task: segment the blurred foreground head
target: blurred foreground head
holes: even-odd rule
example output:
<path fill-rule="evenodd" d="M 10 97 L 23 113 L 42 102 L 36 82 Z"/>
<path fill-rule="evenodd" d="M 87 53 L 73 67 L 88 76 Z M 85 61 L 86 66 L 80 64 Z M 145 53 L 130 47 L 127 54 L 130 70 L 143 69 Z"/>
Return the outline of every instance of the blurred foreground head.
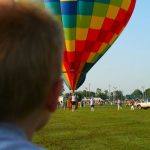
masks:
<path fill-rule="evenodd" d="M 53 85 L 59 80 L 61 74 L 62 52 L 64 42 L 62 29 L 58 23 L 54 20 L 52 16 L 48 15 L 45 11 L 38 8 L 32 5 L 27 5 L 15 2 L 11 5 L 3 4 L 0 1 L 0 121 L 10 120 L 17 119 L 21 119 L 25 117 L 31 113 L 35 110 L 45 106 L 51 90 L 53 89 Z"/>
<path fill-rule="evenodd" d="M 0 4 L 12 4 L 14 1 L 15 0 L 0 0 Z"/>

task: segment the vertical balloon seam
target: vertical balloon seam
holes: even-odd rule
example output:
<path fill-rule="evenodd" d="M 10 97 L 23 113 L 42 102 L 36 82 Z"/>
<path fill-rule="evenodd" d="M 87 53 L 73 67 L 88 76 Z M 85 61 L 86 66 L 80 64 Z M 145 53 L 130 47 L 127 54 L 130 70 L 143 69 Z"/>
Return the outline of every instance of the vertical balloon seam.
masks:
<path fill-rule="evenodd" d="M 64 67 L 66 72 L 63 73 L 64 80 L 66 85 L 67 85 L 70 90 L 71 88 L 71 82 L 69 85 L 70 80 L 69 82 L 69 72 L 68 74 L 65 66 Z M 61 22 L 63 26 L 62 12 L 63 11 L 62 8 L 61 4 L 61 0 L 57 0 L 59 1 L 60 9 L 61 15 L 60 13 L 61 18 Z M 68 49 L 63 50 L 66 51 Z M 64 40 L 64 42 L 65 42 L 65 41 Z M 65 45 L 65 47 L 66 47 L 66 46 Z M 65 52 L 64 51 L 64 53 L 65 53 Z M 63 59 L 63 61 L 64 61 L 64 60 Z"/>
<path fill-rule="evenodd" d="M 92 61 L 95 65 L 96 63 L 106 52 L 110 47 L 109 43 L 108 42 L 105 46 L 105 48 L 103 48 L 103 51 L 102 49 L 100 53 L 98 49 L 95 54 L 95 55 L 92 60 Z M 107 14 L 109 9 L 110 3 L 109 4 L 105 18 L 107 17 Z M 114 42 L 117 38 L 118 36 L 114 39 L 113 44 Z M 102 27 L 104 25 L 104 21 L 103 20 L 103 24 Z M 97 39 L 98 41 L 98 36 Z M 114 36 L 114 35 L 113 34 L 113 36 Z M 112 38 L 113 38 L 113 37 L 112 36 Z M 103 43 L 103 42 L 102 41 L 102 43 Z M 100 47 L 99 46 L 99 48 L 100 48 Z"/>
<path fill-rule="evenodd" d="M 95 63 L 96 62 L 88 63 L 88 61 L 87 61 L 87 65 L 82 69 L 85 70 L 87 72 L 91 69 L 89 68 L 93 68 L 92 67 Z M 96 10 L 97 5 L 102 3 L 98 1 L 95 2 L 94 0 L 93 13 L 92 11 L 92 16 L 94 16 L 94 10 Z M 87 59 L 88 60 L 90 57 L 90 53 Z M 97 53 L 96 51 L 95 56 L 96 57 L 98 56 L 96 55 Z M 91 28 L 92 24 L 90 24 L 90 28 L 93 29 Z M 100 17 L 100 13 L 99 15 L 96 17 Z M 106 4 L 104 3 L 105 6 L 107 4 L 108 6 L 107 2 Z M 103 20 L 103 22 L 102 25 L 104 22 Z M 100 26 L 99 29 L 100 31 Z M 98 39 L 98 34 L 97 37 Z M 88 69 L 87 67 L 88 65 Z M 108 8 L 107 7 L 107 9 L 108 9 Z M 91 19 L 91 21 L 92 21 L 92 20 Z M 99 34 L 100 34 L 100 33 L 99 32 Z M 96 38 L 96 40 L 97 40 L 97 39 Z M 94 47 L 94 46 L 93 45 L 93 47 Z"/>
<path fill-rule="evenodd" d="M 78 8 L 77 6 L 78 11 L 79 15 L 78 13 L 79 16 L 78 16 L 81 21 L 83 17 L 86 16 L 90 17 L 90 19 L 88 20 L 90 20 L 89 24 L 91 24 L 91 20 L 93 12 L 93 6 L 94 0 L 89 2 L 85 2 L 81 0 L 78 0 Z M 80 64 L 84 62 L 81 61 L 79 65 L 78 71 L 79 71 L 78 77 L 76 81 L 76 88 L 75 86 L 76 90 L 78 87 L 78 83 L 82 78 L 83 75 L 86 76 L 86 72 L 84 72 L 83 68 L 87 62 L 85 60 L 84 65 L 82 65 Z M 80 13 L 82 12 L 79 12 L 79 8 L 82 9 L 81 7 L 83 7 L 83 4 L 82 3 L 85 3 L 85 4 L 88 3 L 91 5 L 92 9 L 92 11 L 90 15 L 88 14 L 81 14 L 84 12 Z M 85 51 L 87 41 L 85 39 L 84 43 L 85 41 L 85 44 L 83 50 Z M 90 27 L 89 25 L 88 28 L 88 32 L 86 36 L 86 39 L 87 39 Z M 83 57 L 84 53 L 84 51 L 82 54 Z M 83 8 L 84 11 L 86 8 Z M 83 72 L 80 71 L 81 69 L 82 71 Z M 81 3 L 79 2 L 83 2 Z"/>
<path fill-rule="evenodd" d="M 95 57 L 92 59 L 95 59 L 94 64 L 96 64 L 98 60 L 102 57 L 113 44 L 118 38 L 119 36 L 122 32 L 128 22 L 127 22 L 122 29 L 122 30 L 117 36 L 116 38 L 115 36 L 115 38 L 110 45 L 109 42 L 103 50 L 102 51 L 100 55 L 98 51 L 97 50 L 98 58 L 95 54 Z M 136 0 L 131 0 L 130 4 L 131 6 L 131 2 Z M 131 12 L 130 17 L 132 14 Z M 134 8 L 134 7 L 133 6 L 133 8 Z M 133 10 L 132 11 L 133 13 Z M 129 21 L 129 20 L 128 19 L 128 21 Z M 97 58 L 96 59 L 96 57 L 97 57 Z"/>
<path fill-rule="evenodd" d="M 62 11 L 60 5 L 60 0 L 43 0 L 44 2 L 44 6 L 46 10 L 48 8 L 51 14 L 52 13 L 54 16 L 55 14 L 56 19 L 62 23 L 62 15 L 61 17 Z M 66 68 L 65 67 L 61 67 L 64 68 L 64 72 L 63 70 L 62 75 L 66 84 L 68 87 L 69 88 L 71 88 L 68 83 L 69 83 L 68 77 L 66 72 L 65 74 L 66 70 Z"/>
<path fill-rule="evenodd" d="M 75 36 L 74 43 L 75 41 L 74 45 L 75 43 L 75 49 L 74 53 L 76 53 L 74 55 L 75 59 L 74 57 L 75 61 L 74 66 L 75 64 L 74 68 L 75 76 L 74 78 L 75 78 L 73 81 L 73 90 L 77 89 L 75 88 L 77 83 L 78 69 L 77 71 L 76 65 L 76 61 L 78 61 L 76 58 L 77 53 L 76 50 L 76 32 L 77 22 L 78 8 L 78 0 L 76 0 L 76 16 L 75 29 Z"/>
<path fill-rule="evenodd" d="M 66 75 L 68 75 L 68 78 L 69 78 L 69 83 L 70 83 L 71 88 L 73 89 L 74 88 L 75 70 L 74 69 L 76 69 L 74 68 L 74 64 L 72 62 L 70 62 L 70 60 L 72 60 L 72 59 L 75 60 L 75 47 L 73 45 L 75 45 L 75 39 L 74 38 L 73 39 L 70 39 L 70 35 L 69 35 L 69 39 L 68 40 L 72 40 L 73 43 L 70 44 L 73 44 L 73 45 L 69 45 L 70 43 L 67 46 L 69 46 L 69 47 L 66 48 L 66 50 L 68 51 L 68 48 L 72 48 L 72 47 L 70 47 L 70 46 L 73 46 L 73 50 L 71 49 L 71 52 L 69 51 L 68 53 L 74 53 L 74 55 L 67 55 L 69 61 L 69 66 L 68 67 L 69 67 L 69 69 Z M 73 5 L 77 3 L 76 1 L 62 1 L 62 3 L 61 4 L 63 3 L 64 4 L 64 7 L 63 8 L 61 7 L 62 9 L 65 9 L 65 6 L 67 8 L 68 7 L 70 9 Z M 74 18 L 74 22 L 71 22 L 72 20 L 71 19 L 68 19 L 68 21 L 69 23 L 68 23 L 68 26 L 65 27 L 64 25 L 64 27 L 66 30 L 69 30 L 69 28 L 72 28 L 75 29 L 76 26 L 75 26 L 76 21 L 75 21 L 76 19 Z M 76 17 L 76 10 L 68 10 L 68 11 L 71 11 L 71 14 L 68 13 L 67 11 L 65 15 L 68 15 L 71 18 L 71 17 Z M 64 23 L 62 19 L 62 23 Z M 65 41 L 65 44 L 67 41 Z M 71 26 L 71 25 L 73 25 Z M 61 5 L 62 6 L 62 5 Z M 70 7 L 70 8 L 69 7 Z M 76 7 L 75 7 L 76 8 Z M 73 8 L 72 8 L 73 9 Z M 64 20 L 65 21 L 65 20 Z M 66 35 L 65 35 L 66 36 Z M 71 64 L 72 63 L 72 64 Z M 73 64 L 73 65 L 72 64 Z"/>
<path fill-rule="evenodd" d="M 110 47 L 109 44 L 108 42 L 104 49 L 100 52 L 99 53 L 99 49 L 95 54 L 95 55 L 92 60 L 92 61 L 95 65 L 96 63 L 104 54 L 109 48 Z M 108 6 L 106 15 L 107 15 L 110 4 L 109 2 L 109 6 Z M 102 27 L 104 25 L 104 21 L 103 20 L 103 24 Z M 98 36 L 97 39 L 98 41 Z M 105 17 L 106 19 L 106 16 Z M 100 47 L 99 46 L 99 48 L 100 48 Z M 94 62 L 94 60 L 95 60 L 95 61 Z"/>

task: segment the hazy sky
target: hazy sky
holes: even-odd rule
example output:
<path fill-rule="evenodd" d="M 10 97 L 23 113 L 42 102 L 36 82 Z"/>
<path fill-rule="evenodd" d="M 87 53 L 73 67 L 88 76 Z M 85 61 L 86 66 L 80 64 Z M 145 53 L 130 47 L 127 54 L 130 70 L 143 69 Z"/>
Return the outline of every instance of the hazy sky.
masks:
<path fill-rule="evenodd" d="M 108 90 L 110 84 L 110 90 L 113 91 L 116 86 L 118 90 L 122 90 L 124 94 L 129 94 L 134 91 L 133 90 L 139 88 L 141 91 L 143 86 L 146 90 L 146 88 L 150 88 L 150 0 L 137 0 L 136 6 L 132 16 L 128 24 L 120 36 L 117 40 L 112 46 L 90 71 L 88 73 L 85 81 L 81 87 L 77 90 L 83 90 L 87 87 L 88 89 L 90 83 L 90 90 L 95 92 L 97 88 L 99 88 L 103 90 Z M 66 86 L 65 89 L 67 90 Z"/>

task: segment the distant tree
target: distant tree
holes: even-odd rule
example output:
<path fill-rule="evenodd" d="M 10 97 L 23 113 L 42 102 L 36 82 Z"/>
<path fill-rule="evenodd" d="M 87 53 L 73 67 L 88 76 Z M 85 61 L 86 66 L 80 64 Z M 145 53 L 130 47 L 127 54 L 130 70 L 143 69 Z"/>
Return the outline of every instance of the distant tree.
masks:
<path fill-rule="evenodd" d="M 113 101 L 113 92 L 110 92 L 110 99 L 109 97 L 110 101 Z"/>
<path fill-rule="evenodd" d="M 107 96 L 109 94 L 108 90 L 105 90 L 104 92 Z"/>
<path fill-rule="evenodd" d="M 123 95 L 122 91 L 117 90 L 116 92 L 115 90 L 115 95 L 116 101 L 118 99 L 123 100 Z"/>
<path fill-rule="evenodd" d="M 67 98 L 71 96 L 71 94 L 69 93 L 65 93 L 64 96 L 67 97 Z"/>
<path fill-rule="evenodd" d="M 84 89 L 82 93 L 83 97 L 87 97 L 87 91 L 85 90 Z"/>
<path fill-rule="evenodd" d="M 143 98 L 143 94 L 141 90 L 137 89 L 135 90 L 134 90 L 132 94 L 131 94 L 134 99 L 142 99 Z"/>
<path fill-rule="evenodd" d="M 133 99 L 133 96 L 131 95 L 126 95 L 126 97 L 125 95 L 126 99 Z"/>
<path fill-rule="evenodd" d="M 110 94 L 109 96 L 109 92 L 110 91 L 106 90 L 104 92 L 107 97 L 106 99 L 110 99 L 109 98 Z"/>
<path fill-rule="evenodd" d="M 90 98 L 91 96 L 95 97 L 95 92 L 91 91 L 90 94 Z"/>
<path fill-rule="evenodd" d="M 144 93 L 145 93 L 145 98 L 150 98 L 150 88 L 149 88 L 147 89 L 146 89 Z"/>
<path fill-rule="evenodd" d="M 95 95 L 96 97 L 100 97 L 100 96 L 102 92 L 103 91 L 99 88 L 97 88 L 96 91 Z"/>
<path fill-rule="evenodd" d="M 77 101 L 81 101 L 84 97 L 83 91 L 79 91 L 76 93 L 77 99 Z"/>
<path fill-rule="evenodd" d="M 108 99 L 108 96 L 106 95 L 107 94 L 102 92 L 100 95 L 100 99 L 101 98 L 104 100 Z"/>
<path fill-rule="evenodd" d="M 108 99 L 108 90 L 105 90 L 104 92 L 99 88 L 97 88 L 96 91 L 95 96 L 98 97 L 102 98 L 104 100 Z"/>

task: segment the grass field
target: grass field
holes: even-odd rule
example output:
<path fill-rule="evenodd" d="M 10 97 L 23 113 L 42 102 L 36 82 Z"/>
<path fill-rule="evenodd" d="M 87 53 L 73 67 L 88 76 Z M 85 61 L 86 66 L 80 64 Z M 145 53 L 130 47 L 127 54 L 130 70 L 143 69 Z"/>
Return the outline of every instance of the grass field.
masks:
<path fill-rule="evenodd" d="M 52 116 L 51 120 L 44 129 L 35 134 L 33 141 L 37 144 L 45 147 L 49 150 L 150 150 L 150 109 L 137 110 L 131 111 L 129 107 L 125 108 L 125 107 L 121 110 L 119 112 L 115 106 L 97 106 L 94 112 L 91 112 L 89 107 L 85 108 L 79 108 L 76 112 L 72 112 L 69 110 L 58 109 Z"/>

